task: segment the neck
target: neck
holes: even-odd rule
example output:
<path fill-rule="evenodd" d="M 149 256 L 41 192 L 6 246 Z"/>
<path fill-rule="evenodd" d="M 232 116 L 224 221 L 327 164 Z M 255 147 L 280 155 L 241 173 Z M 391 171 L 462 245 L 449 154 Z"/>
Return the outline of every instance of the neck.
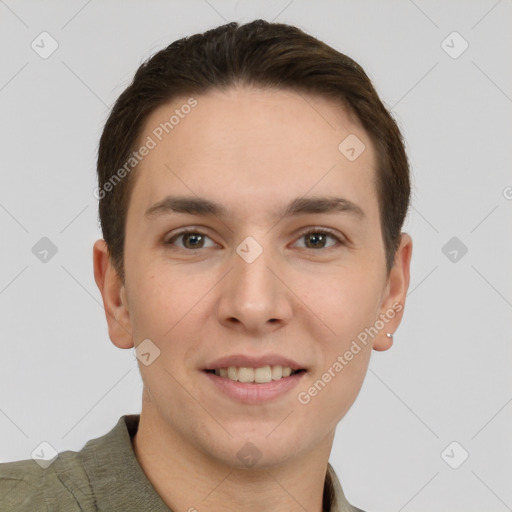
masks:
<path fill-rule="evenodd" d="M 161 498 L 171 510 L 193 512 L 204 510 L 215 512 L 231 512 L 243 510 L 249 512 L 313 511 L 323 512 L 323 492 L 329 454 L 331 449 L 334 433 L 313 453 L 308 453 L 276 465 L 242 469 L 219 460 L 199 449 L 170 428 L 153 407 L 143 402 L 138 431 L 132 441 L 135 454 L 144 472 Z"/>

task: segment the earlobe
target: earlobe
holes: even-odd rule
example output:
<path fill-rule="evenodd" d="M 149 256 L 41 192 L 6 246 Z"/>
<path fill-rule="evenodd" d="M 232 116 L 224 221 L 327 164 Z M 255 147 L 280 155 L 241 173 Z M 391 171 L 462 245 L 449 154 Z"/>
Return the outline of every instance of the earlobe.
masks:
<path fill-rule="evenodd" d="M 113 344 L 120 348 L 128 349 L 134 346 L 132 337 L 129 311 L 127 306 L 126 291 L 124 286 L 118 274 L 111 263 L 107 245 L 103 238 L 95 242 L 93 249 L 94 278 L 102 296 L 110 338 Z"/>
<path fill-rule="evenodd" d="M 390 349 L 394 341 L 392 333 L 385 333 L 384 337 L 381 332 L 379 335 L 375 340 L 374 344 L 373 345 L 373 349 L 377 351 L 384 351 Z"/>

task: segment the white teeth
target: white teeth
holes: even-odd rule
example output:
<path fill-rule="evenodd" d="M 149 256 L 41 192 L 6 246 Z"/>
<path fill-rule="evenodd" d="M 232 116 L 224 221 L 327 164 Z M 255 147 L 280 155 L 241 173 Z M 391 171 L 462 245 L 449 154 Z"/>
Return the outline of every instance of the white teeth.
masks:
<path fill-rule="evenodd" d="M 271 367 L 269 366 L 259 368 L 255 369 L 254 374 L 254 378 L 255 382 L 260 383 L 264 383 L 271 382 L 272 380 L 272 376 Z"/>
<path fill-rule="evenodd" d="M 288 367 L 284 367 L 282 370 L 282 373 L 283 377 L 287 377 L 290 376 L 292 369 Z"/>
<path fill-rule="evenodd" d="M 273 366 L 271 372 L 272 380 L 279 380 L 281 377 L 282 379 L 283 372 L 283 368 L 280 366 Z"/>
<path fill-rule="evenodd" d="M 246 383 L 266 383 L 290 376 L 292 372 L 291 367 L 283 367 L 278 365 L 272 366 L 266 366 L 257 368 L 241 367 L 234 367 L 215 369 L 215 375 L 227 378 L 231 380 Z"/>
<path fill-rule="evenodd" d="M 238 381 L 241 382 L 254 382 L 254 374 L 255 372 L 253 368 L 246 368 L 242 367 L 238 369 Z"/>

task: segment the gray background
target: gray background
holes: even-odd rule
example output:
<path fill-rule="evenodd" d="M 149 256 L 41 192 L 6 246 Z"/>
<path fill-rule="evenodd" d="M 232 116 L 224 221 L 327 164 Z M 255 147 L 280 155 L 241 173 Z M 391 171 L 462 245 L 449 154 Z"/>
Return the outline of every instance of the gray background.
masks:
<path fill-rule="evenodd" d="M 87 440 L 107 433 L 122 414 L 140 412 L 141 382 L 133 350 L 121 351 L 109 342 L 100 295 L 92 276 L 92 244 L 101 236 L 97 221 L 97 201 L 94 197 L 96 145 L 110 106 L 130 80 L 141 61 L 174 40 L 231 21 L 248 21 L 259 18 L 295 24 L 357 60 L 367 71 L 404 132 L 412 166 L 413 206 L 405 228 L 414 238 L 411 284 L 404 318 L 389 352 L 373 353 L 367 378 L 357 401 L 339 425 L 331 459 L 350 502 L 368 511 L 512 511 L 512 388 L 510 322 L 512 299 L 510 215 L 512 208 L 511 144 L 512 70 L 512 4 L 509 0 L 493 1 L 265 1 L 70 1 L 52 2 L 0 0 L 0 108 L 1 171 L 0 220 L 2 231 L 0 289 L 0 461 L 27 459 L 42 440 L 59 450 L 80 449 Z M 30 45 L 46 30 L 60 46 L 45 60 Z M 43 263 L 31 250 L 43 236 L 49 238 L 58 250 Z M 465 449 L 470 457 L 456 469 L 461 460 Z"/>

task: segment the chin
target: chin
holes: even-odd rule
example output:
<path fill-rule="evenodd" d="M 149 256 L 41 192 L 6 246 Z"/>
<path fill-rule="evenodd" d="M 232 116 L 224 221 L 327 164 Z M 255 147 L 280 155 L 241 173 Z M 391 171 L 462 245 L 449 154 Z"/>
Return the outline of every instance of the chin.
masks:
<path fill-rule="evenodd" d="M 224 451 L 218 455 L 229 465 L 241 469 L 263 469 L 287 463 L 296 458 L 306 448 L 297 441 L 304 443 L 304 438 L 296 439 L 300 436 L 291 435 L 289 430 L 283 429 L 280 436 L 277 431 L 271 432 L 279 423 L 275 423 L 270 429 L 266 427 L 260 432 L 253 432 L 251 435 L 244 432 L 237 433 L 230 431 L 234 438 L 228 440 Z"/>

